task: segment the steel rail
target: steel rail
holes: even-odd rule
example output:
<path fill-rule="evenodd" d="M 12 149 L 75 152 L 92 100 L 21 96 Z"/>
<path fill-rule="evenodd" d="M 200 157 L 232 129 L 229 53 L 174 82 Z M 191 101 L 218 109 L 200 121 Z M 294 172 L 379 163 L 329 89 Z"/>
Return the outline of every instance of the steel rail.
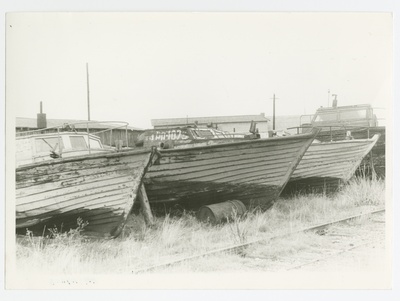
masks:
<path fill-rule="evenodd" d="M 231 252 L 235 251 L 239 253 L 248 246 L 260 243 L 265 242 L 299 233 L 320 230 L 334 224 L 336 224 L 348 221 L 366 216 L 375 214 L 385 212 L 384 208 L 357 215 L 355 215 L 345 218 L 304 228 L 282 234 L 276 235 L 270 237 L 262 238 L 252 241 L 240 244 L 237 244 L 203 253 L 187 257 L 181 258 L 164 263 L 159 264 L 135 270 L 132 271 L 133 274 L 137 274 L 151 271 L 159 268 L 163 268 L 167 267 L 183 262 L 200 258 L 220 253 L 227 252 Z"/>

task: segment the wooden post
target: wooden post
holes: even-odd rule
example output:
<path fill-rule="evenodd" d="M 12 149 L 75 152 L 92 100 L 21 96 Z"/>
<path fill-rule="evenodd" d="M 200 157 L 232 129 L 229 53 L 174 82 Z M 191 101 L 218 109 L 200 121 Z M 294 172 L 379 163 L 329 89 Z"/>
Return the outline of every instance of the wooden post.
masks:
<path fill-rule="evenodd" d="M 373 153 L 371 149 L 370 154 L 370 162 L 371 176 L 372 180 L 376 180 L 376 172 L 374 168 L 373 157 Z"/>
<path fill-rule="evenodd" d="M 155 225 L 154 224 L 154 219 L 151 210 L 146 191 L 144 185 L 142 184 L 139 190 L 138 197 L 139 201 L 141 205 L 141 211 L 144 217 L 144 219 L 146 223 L 146 225 L 151 226 Z"/>

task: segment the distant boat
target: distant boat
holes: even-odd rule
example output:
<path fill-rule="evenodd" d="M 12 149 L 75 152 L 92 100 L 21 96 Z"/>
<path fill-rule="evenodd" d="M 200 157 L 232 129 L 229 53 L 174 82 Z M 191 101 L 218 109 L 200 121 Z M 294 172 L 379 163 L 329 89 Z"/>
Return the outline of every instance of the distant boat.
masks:
<path fill-rule="evenodd" d="M 145 175 L 144 183 L 151 206 L 162 206 L 169 207 L 175 205 L 194 209 L 206 204 L 218 203 L 230 200 L 240 200 L 247 206 L 259 206 L 265 208 L 270 207 L 279 195 L 319 130 L 315 129 L 308 133 L 284 137 L 277 137 L 262 139 L 257 139 L 256 133 L 246 135 L 242 134 L 224 132 L 209 128 L 186 127 L 182 128 L 159 130 L 154 130 L 146 132 L 142 139 L 144 145 L 158 145 L 165 148 L 160 150 L 161 156 L 159 160 L 160 165 L 153 164 Z"/>
<path fill-rule="evenodd" d="M 375 134 L 371 139 L 357 139 L 326 142 L 316 141 L 310 145 L 290 179 L 282 194 L 287 194 L 295 192 L 322 192 L 320 191 L 331 192 L 336 191 L 338 187 L 344 183 L 348 182 L 355 173 L 360 164 L 364 158 L 376 144 L 380 136 L 379 134 Z"/>
<path fill-rule="evenodd" d="M 323 142 L 336 141 L 345 140 L 347 135 L 351 135 L 355 139 L 368 139 L 376 134 L 380 134 L 380 138 L 371 151 L 371 155 L 365 157 L 361 165 L 368 167 L 373 165 L 373 172 L 379 177 L 385 177 L 385 126 L 379 126 L 378 119 L 374 113 L 374 110 L 370 104 L 361 104 L 357 105 L 343 106 L 322 107 L 316 110 L 316 113 L 312 115 L 301 115 L 300 122 L 305 132 L 309 129 L 303 127 L 318 127 L 322 129 L 316 138 Z M 304 123 L 305 118 L 310 118 L 310 122 Z M 371 170 L 367 169 L 366 173 L 371 174 Z"/>
<path fill-rule="evenodd" d="M 28 135 L 23 135 L 17 138 L 16 197 L 16 227 L 19 232 L 29 230 L 42 234 L 45 229 L 57 227 L 57 231 L 66 231 L 77 228 L 78 219 L 88 223 L 83 230 L 86 235 L 101 237 L 114 237 L 120 234 L 133 205 L 145 174 L 152 161 L 155 151 L 151 149 L 117 151 L 111 148 L 105 149 L 96 136 L 77 132 L 60 132 L 41 134 L 37 131 Z"/>

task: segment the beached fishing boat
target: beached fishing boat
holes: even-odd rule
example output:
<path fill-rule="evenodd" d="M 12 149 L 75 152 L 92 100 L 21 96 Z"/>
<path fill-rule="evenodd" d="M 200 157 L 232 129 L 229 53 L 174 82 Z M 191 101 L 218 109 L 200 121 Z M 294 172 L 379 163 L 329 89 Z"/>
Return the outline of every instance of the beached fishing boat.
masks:
<path fill-rule="evenodd" d="M 318 140 L 325 142 L 345 140 L 348 135 L 356 139 L 368 139 L 377 134 L 381 135 L 378 141 L 374 146 L 368 156 L 365 156 L 361 164 L 361 174 L 376 174 L 378 177 L 385 178 L 385 140 L 386 135 L 385 127 L 378 124 L 378 119 L 374 112 L 374 108 L 369 104 L 363 104 L 347 106 L 337 106 L 337 101 L 335 98 L 333 107 L 321 107 L 312 115 L 302 115 L 300 119 L 300 123 L 303 128 L 303 132 L 308 130 L 309 127 L 319 127 L 321 130 L 317 137 Z"/>
<path fill-rule="evenodd" d="M 119 235 L 132 208 L 147 169 L 151 165 L 155 150 L 149 149 L 117 151 L 110 148 L 104 148 L 96 136 L 77 132 L 60 132 L 41 134 L 37 131 L 30 135 L 21 135 L 17 140 L 17 156 L 16 179 L 16 225 L 17 231 L 26 231 L 26 229 L 41 233 L 47 228 L 56 228 L 60 231 L 77 228 L 78 219 L 88 224 L 82 229 L 87 236 L 114 237 Z"/>
<path fill-rule="evenodd" d="M 160 165 L 153 164 L 146 174 L 144 181 L 148 198 L 153 208 L 159 205 L 169 207 L 178 204 L 184 208 L 197 208 L 203 205 L 223 202 L 230 200 L 240 200 L 247 206 L 253 205 L 265 208 L 270 207 L 279 195 L 319 130 L 315 129 L 308 133 L 284 137 L 278 137 L 259 139 L 256 131 L 248 135 L 224 132 L 209 128 L 187 127 L 183 128 L 149 131 L 142 137 L 144 146 L 157 145 L 164 148 L 160 150 L 161 156 L 159 160 Z"/>
<path fill-rule="evenodd" d="M 375 134 L 371 139 L 356 139 L 326 142 L 321 142 L 316 140 L 311 144 L 293 173 L 282 194 L 287 194 L 295 192 L 333 192 L 341 185 L 349 181 L 364 158 L 376 144 L 380 136 L 379 134 Z"/>

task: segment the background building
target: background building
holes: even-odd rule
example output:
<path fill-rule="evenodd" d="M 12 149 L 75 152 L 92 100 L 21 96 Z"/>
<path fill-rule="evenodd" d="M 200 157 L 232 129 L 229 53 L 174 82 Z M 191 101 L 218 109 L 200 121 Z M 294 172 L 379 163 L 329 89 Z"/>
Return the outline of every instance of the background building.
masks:
<path fill-rule="evenodd" d="M 231 132 L 238 132 L 240 133 L 245 132 L 245 133 L 249 132 L 251 121 L 257 122 L 257 126 L 260 132 L 268 132 L 268 125 L 269 119 L 265 117 L 264 113 L 260 113 L 262 114 L 256 115 L 223 116 L 201 117 L 173 118 L 165 119 L 152 119 L 151 123 L 154 129 L 166 128 L 170 128 L 188 125 L 196 124 L 200 126 L 211 126 L 218 129 Z"/>
<path fill-rule="evenodd" d="M 211 126 L 218 129 L 231 132 L 248 133 L 250 128 L 251 122 L 253 121 L 257 123 L 257 127 L 260 133 L 267 133 L 272 130 L 272 117 L 266 117 L 264 113 L 260 113 L 262 114 L 256 115 L 221 116 L 205 117 L 170 118 L 166 119 L 152 119 L 151 123 L 154 129 L 169 128 L 196 124 L 200 126 Z M 300 120 L 300 116 L 295 115 L 293 116 L 275 116 L 275 130 L 285 130 L 286 128 L 299 126 Z"/>

